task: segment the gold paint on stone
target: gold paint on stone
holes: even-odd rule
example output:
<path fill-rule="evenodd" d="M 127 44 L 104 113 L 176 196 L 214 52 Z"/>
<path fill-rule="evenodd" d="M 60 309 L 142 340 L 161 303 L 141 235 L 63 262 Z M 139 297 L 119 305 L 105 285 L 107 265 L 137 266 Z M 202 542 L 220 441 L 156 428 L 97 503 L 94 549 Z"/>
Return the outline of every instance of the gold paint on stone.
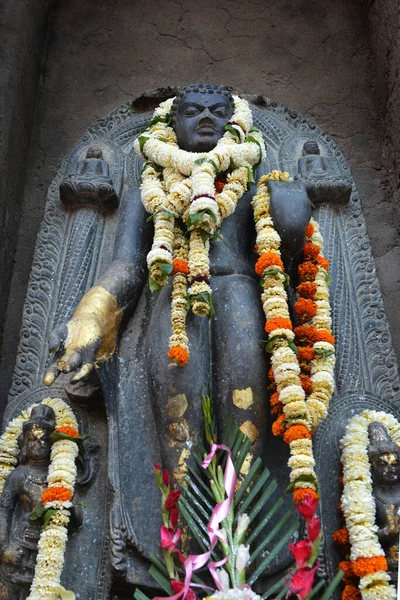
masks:
<path fill-rule="evenodd" d="M 234 405 L 241 409 L 246 410 L 253 404 L 253 395 L 252 390 L 249 386 L 249 388 L 241 390 L 237 389 L 232 391 L 232 397 Z"/>
<path fill-rule="evenodd" d="M 187 421 L 184 419 L 177 419 L 179 420 L 169 425 L 169 432 L 171 439 L 172 443 L 176 442 L 185 443 L 189 438 L 189 427 Z"/>
<path fill-rule="evenodd" d="M 241 425 L 240 430 L 250 439 L 252 443 L 258 438 L 259 434 L 259 432 L 257 428 L 250 420 L 246 421 Z"/>
<path fill-rule="evenodd" d="M 182 450 L 180 457 L 178 461 L 178 466 L 174 469 L 173 476 L 175 480 L 179 482 L 182 481 L 187 471 L 187 466 L 186 462 L 190 455 L 190 450 L 186 448 Z"/>
<path fill-rule="evenodd" d="M 248 453 L 246 456 L 244 461 L 240 469 L 240 473 L 244 475 L 245 476 L 247 475 L 250 469 L 252 460 L 254 458 L 252 453 Z"/>
<path fill-rule="evenodd" d="M 188 403 L 185 394 L 179 394 L 169 398 L 167 405 L 167 415 L 171 418 L 178 418 L 183 416 L 186 411 L 188 407 Z"/>

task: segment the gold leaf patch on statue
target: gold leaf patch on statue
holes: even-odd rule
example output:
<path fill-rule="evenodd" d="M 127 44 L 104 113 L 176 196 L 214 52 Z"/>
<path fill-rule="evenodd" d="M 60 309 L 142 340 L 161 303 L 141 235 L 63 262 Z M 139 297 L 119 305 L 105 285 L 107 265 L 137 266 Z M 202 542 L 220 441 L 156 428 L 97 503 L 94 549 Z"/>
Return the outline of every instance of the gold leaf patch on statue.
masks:
<path fill-rule="evenodd" d="M 246 410 L 253 404 L 253 395 L 251 387 L 241 390 L 237 389 L 232 391 L 232 396 L 233 404 L 239 408 Z"/>

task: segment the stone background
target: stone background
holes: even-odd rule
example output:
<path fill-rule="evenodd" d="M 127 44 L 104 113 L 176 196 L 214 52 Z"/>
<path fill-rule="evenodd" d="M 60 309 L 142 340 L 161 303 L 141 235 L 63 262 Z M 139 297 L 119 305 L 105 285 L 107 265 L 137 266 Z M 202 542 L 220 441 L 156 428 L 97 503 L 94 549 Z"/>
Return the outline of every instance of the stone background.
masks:
<path fill-rule="evenodd" d="M 42 216 L 46 192 L 62 158 L 91 122 L 146 90 L 166 85 L 179 85 L 195 81 L 209 80 L 230 85 L 240 92 L 259 93 L 284 103 L 314 120 L 335 139 L 349 160 L 360 192 L 396 353 L 400 358 L 400 267 L 399 150 L 396 145 L 400 128 L 400 116 L 395 106 L 400 94 L 397 71 L 400 60 L 398 37 L 399 9 L 395 0 L 246 0 L 111 0 L 76 2 L 72 0 L 3 0 L 1 18 L 4 59 L 1 63 L 0 115 L 3 137 L 0 156 L 0 174 L 4 189 L 0 205 L 3 233 L 0 243 L 0 274 L 2 279 L 0 299 L 0 320 L 3 329 L 0 402 L 4 402 L 12 374 L 22 309 L 36 235 Z"/>

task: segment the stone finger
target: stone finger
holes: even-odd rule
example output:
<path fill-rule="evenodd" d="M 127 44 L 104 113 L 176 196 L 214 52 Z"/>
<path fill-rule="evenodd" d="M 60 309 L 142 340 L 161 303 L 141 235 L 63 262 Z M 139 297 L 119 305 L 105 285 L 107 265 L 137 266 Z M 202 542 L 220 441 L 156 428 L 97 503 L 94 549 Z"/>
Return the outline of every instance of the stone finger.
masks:
<path fill-rule="evenodd" d="M 52 352 L 57 352 L 65 340 L 67 335 L 67 326 L 64 324 L 58 326 L 52 330 L 49 336 L 48 340 L 49 350 Z"/>
<path fill-rule="evenodd" d="M 60 373 L 57 362 L 56 361 L 51 365 L 50 366 L 45 374 L 44 379 L 43 381 L 45 386 L 51 386 L 57 378 Z"/>
<path fill-rule="evenodd" d="M 83 361 L 82 356 L 83 355 L 79 352 L 75 351 L 67 357 L 67 355 L 64 356 L 66 364 L 64 365 L 62 369 L 63 373 L 68 373 L 71 371 L 75 371 L 81 366 Z"/>
<path fill-rule="evenodd" d="M 84 379 L 89 375 L 92 370 L 94 366 L 92 363 L 84 363 L 77 373 L 76 374 L 71 380 L 72 383 L 75 383 Z"/>

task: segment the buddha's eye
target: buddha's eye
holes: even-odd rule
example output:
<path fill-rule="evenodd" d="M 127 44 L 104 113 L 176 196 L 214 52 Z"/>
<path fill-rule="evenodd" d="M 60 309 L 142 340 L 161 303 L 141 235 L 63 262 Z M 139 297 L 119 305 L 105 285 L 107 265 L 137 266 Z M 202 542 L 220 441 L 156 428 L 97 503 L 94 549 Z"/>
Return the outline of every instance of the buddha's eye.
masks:
<path fill-rule="evenodd" d="M 227 117 L 227 108 L 224 106 L 219 106 L 212 108 L 211 111 L 215 116 L 223 118 Z"/>
<path fill-rule="evenodd" d="M 194 105 L 187 105 L 183 110 L 182 112 L 183 116 L 196 116 L 198 113 L 199 115 L 199 109 Z"/>

